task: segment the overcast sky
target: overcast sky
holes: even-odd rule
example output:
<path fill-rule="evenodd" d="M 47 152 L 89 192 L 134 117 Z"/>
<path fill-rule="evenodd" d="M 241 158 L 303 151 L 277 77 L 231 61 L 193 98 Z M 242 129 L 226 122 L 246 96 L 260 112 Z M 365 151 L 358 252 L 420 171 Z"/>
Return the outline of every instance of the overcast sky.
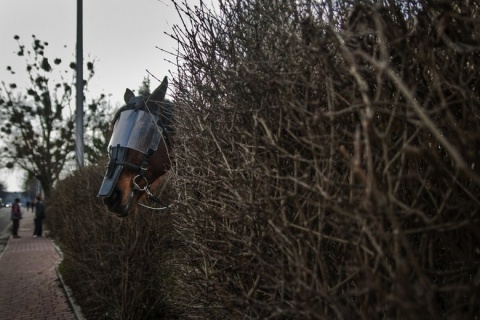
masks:
<path fill-rule="evenodd" d="M 177 43 L 164 33 L 171 33 L 172 26 L 179 23 L 178 15 L 170 0 L 83 0 L 84 32 L 84 60 L 96 59 L 96 73 L 89 85 L 89 92 L 94 96 L 103 93 L 109 96 L 113 107 L 119 107 L 126 87 L 137 90 L 149 70 L 156 78 L 161 79 L 171 71 L 175 73 L 175 67 L 164 59 L 172 60 L 172 57 L 156 48 L 157 46 L 169 51 L 174 51 Z M 45 54 L 52 60 L 57 57 L 62 58 L 66 65 L 75 59 L 76 29 L 76 0 L 0 0 L 0 80 L 7 83 L 16 82 L 19 87 L 24 87 L 27 82 L 21 75 L 25 75 L 25 62 L 15 54 L 18 46 L 13 37 L 18 34 L 22 43 L 29 49 L 33 34 L 39 39 L 49 43 Z M 22 173 L 15 172 L 14 176 L 3 168 L 0 172 L 0 181 L 7 184 L 7 191 L 16 191 L 21 189 Z M 5 70 L 10 65 L 17 73 L 15 79 Z M 159 83 L 151 77 L 151 90 Z M 188 1 L 190 5 L 199 1 Z"/>

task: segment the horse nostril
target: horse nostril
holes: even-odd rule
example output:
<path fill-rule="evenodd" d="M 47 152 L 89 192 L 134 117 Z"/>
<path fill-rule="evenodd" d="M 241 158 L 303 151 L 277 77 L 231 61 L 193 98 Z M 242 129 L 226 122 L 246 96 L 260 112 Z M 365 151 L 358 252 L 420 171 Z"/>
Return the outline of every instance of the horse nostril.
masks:
<path fill-rule="evenodd" d="M 113 206 L 120 198 L 121 200 L 121 191 L 116 189 L 115 189 L 110 196 L 103 199 L 104 204 L 108 206 Z"/>

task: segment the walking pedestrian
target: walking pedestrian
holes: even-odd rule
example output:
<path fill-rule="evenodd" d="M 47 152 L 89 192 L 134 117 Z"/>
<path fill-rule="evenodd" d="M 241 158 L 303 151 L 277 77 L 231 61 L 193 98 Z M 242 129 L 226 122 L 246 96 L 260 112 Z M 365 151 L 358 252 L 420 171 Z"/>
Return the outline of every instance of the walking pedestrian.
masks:
<path fill-rule="evenodd" d="M 18 234 L 20 219 L 22 219 L 22 215 L 20 207 L 20 199 L 16 198 L 14 204 L 13 202 L 11 210 L 12 230 L 12 237 L 15 238 L 21 238 Z"/>
<path fill-rule="evenodd" d="M 34 233 L 33 237 L 41 237 L 42 235 L 42 226 L 43 220 L 45 217 L 45 208 L 42 199 L 41 195 L 38 195 L 36 199 L 37 199 L 36 203 L 35 204 L 35 213 L 34 222 L 35 226 Z"/>

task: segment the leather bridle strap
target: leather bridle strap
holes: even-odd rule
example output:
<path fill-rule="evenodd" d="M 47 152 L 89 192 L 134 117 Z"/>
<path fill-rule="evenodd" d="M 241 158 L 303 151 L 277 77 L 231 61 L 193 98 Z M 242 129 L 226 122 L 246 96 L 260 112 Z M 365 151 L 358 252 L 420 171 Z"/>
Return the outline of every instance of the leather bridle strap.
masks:
<path fill-rule="evenodd" d="M 137 171 L 141 171 L 141 166 L 132 164 L 132 163 L 122 160 L 118 160 L 114 161 L 113 165 L 118 166 L 116 165 L 128 167 L 133 169 Z"/>

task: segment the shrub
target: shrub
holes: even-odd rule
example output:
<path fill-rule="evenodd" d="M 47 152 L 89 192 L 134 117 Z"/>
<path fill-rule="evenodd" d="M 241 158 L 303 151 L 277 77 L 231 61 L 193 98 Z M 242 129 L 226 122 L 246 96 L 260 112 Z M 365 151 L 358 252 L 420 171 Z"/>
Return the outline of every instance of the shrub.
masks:
<path fill-rule="evenodd" d="M 139 209 L 136 214 L 124 219 L 120 219 L 108 212 L 100 200 L 96 196 L 103 178 L 104 166 L 93 166 L 77 172 L 58 183 L 52 194 L 49 209 L 49 225 L 63 252 L 62 273 L 65 280 L 74 292 L 74 297 L 82 309 L 87 319 L 157 319 L 161 317 L 169 318 L 167 304 L 170 268 L 168 265 L 169 247 L 172 240 L 169 216 L 152 211 Z"/>
<path fill-rule="evenodd" d="M 121 221 L 107 212 L 95 197 L 104 171 L 93 166 L 59 182 L 53 195 L 52 228 L 65 253 L 65 276 L 95 319 L 369 319 L 480 318 L 480 236 L 479 227 L 480 171 L 479 58 L 480 40 L 479 5 L 473 1 L 278 1 L 226 1 L 221 2 L 216 15 L 202 4 L 194 9 L 184 6 L 177 7 L 186 24 L 174 28 L 172 36 L 179 41 L 178 76 L 175 80 L 177 113 L 174 179 L 175 205 L 166 216 L 143 210 Z"/>
<path fill-rule="evenodd" d="M 176 167 L 179 203 L 175 211 L 174 228 L 183 238 L 188 254 L 174 258 L 189 269 L 177 280 L 179 309 L 185 310 L 185 318 L 232 319 L 274 319 L 471 318 L 480 316 L 479 166 L 480 134 L 479 93 L 480 31 L 478 3 L 471 1 L 300 1 L 226 1 L 221 2 L 217 16 L 202 5 L 197 10 L 179 6 L 191 28 L 176 27 L 172 36 L 178 39 L 181 54 L 175 100 L 178 107 Z"/>

